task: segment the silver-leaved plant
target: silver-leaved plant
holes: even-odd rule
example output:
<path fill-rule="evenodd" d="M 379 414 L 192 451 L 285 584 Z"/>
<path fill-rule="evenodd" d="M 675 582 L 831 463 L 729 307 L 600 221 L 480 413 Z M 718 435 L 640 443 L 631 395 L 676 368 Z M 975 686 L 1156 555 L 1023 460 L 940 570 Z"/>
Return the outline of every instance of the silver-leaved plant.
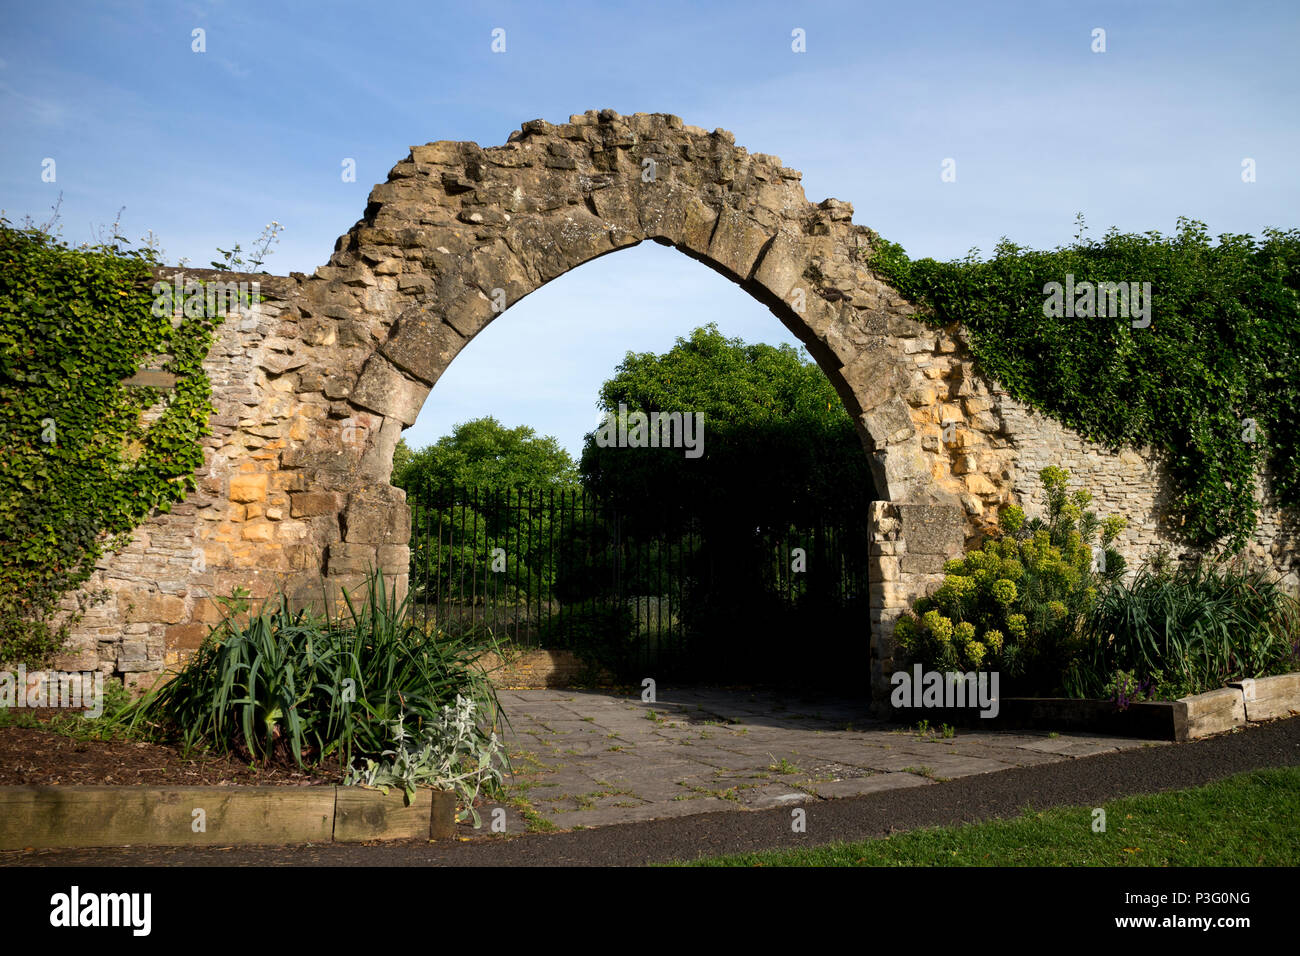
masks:
<path fill-rule="evenodd" d="M 484 739 L 475 717 L 475 703 L 458 694 L 454 706 L 445 705 L 439 717 L 413 735 L 404 726 L 404 713 L 389 722 L 396 748 L 382 752 L 381 760 L 366 759 L 364 768 L 349 768 L 344 784 L 374 787 L 386 793 L 390 787 L 402 786 L 408 804 L 414 800 L 419 785 L 456 792 L 466 807 L 456 815 L 457 822 L 472 818 L 475 829 L 482 825 L 474 804 L 484 784 L 502 782 L 505 763 L 504 747 L 494 731 Z"/>

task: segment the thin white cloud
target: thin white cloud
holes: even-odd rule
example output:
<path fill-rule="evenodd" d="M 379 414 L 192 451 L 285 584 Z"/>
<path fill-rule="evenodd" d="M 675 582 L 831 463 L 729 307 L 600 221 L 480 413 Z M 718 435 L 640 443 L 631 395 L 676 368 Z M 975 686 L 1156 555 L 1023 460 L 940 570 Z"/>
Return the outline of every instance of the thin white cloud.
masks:
<path fill-rule="evenodd" d="M 0 82 L 0 97 L 12 102 L 13 106 L 6 108 L 6 112 L 14 113 L 20 111 L 26 114 L 38 124 L 46 126 L 62 126 L 67 112 L 60 103 L 39 97 L 27 95 Z"/>
<path fill-rule="evenodd" d="M 222 58 L 218 58 L 218 62 L 221 67 L 237 79 L 245 79 L 251 75 L 251 70 L 245 69 L 237 63 L 228 59 Z"/>

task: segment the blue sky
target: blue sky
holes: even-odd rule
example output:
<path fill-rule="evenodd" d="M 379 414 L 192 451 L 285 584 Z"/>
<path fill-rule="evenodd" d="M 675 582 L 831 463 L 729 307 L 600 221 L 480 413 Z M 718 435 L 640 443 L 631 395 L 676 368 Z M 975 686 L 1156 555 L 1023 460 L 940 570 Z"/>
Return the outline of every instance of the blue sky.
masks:
<path fill-rule="evenodd" d="M 286 227 L 266 269 L 309 272 L 327 259 L 337 238 L 361 216 L 368 192 L 414 144 L 448 138 L 500 145 L 526 119 L 558 121 L 588 109 L 676 113 L 691 125 L 732 130 L 738 144 L 802 170 L 808 198 L 852 201 L 856 220 L 903 244 L 913 256 L 959 257 L 975 246 L 987 252 L 1001 236 L 1039 248 L 1068 242 L 1080 210 L 1093 230 L 1172 231 L 1180 214 L 1202 219 L 1214 234 L 1300 225 L 1300 70 L 1296 66 L 1300 3 L 1272 3 L 605 3 L 18 3 L 4 0 L 0 41 L 0 206 L 11 221 L 44 217 L 61 191 L 64 238 L 83 242 L 124 207 L 123 234 L 157 233 L 169 260 L 203 265 L 236 240 L 246 246 L 273 219 Z M 417 447 L 447 432 L 455 422 L 491 413 L 507 424 L 529 424 L 575 451 L 595 420 L 596 390 L 627 351 L 659 351 L 707 320 L 746 340 L 795 341 L 773 316 L 722 278 L 673 251 L 647 243 L 575 270 L 525 299 L 490 326 L 452 364 L 406 438 Z M 341 181 L 343 159 L 356 159 L 357 182 Z M 506 52 L 491 52 L 492 30 L 506 30 Z M 940 181 L 945 158 L 956 159 L 956 182 Z M 1242 183 L 1241 162 L 1255 159 L 1256 182 Z M 791 51 L 793 29 L 805 30 L 806 53 Z M 191 51 L 195 28 L 206 30 L 206 53 Z M 44 159 L 55 159 L 56 182 L 41 181 Z M 1091 51 L 1097 27 L 1106 30 L 1106 53 Z"/>

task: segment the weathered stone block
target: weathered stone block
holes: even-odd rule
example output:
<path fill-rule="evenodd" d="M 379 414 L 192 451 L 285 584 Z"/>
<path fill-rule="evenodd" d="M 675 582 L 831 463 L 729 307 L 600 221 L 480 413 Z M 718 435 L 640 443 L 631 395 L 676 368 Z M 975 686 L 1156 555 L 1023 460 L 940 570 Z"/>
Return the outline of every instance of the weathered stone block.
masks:
<path fill-rule="evenodd" d="M 462 161 L 465 143 L 454 141 L 439 141 L 421 146 L 412 146 L 410 152 L 411 158 L 418 164 L 429 164 L 448 165 L 458 163 Z"/>
<path fill-rule="evenodd" d="M 121 610 L 122 620 L 129 624 L 157 622 L 167 624 L 179 623 L 183 618 L 185 611 L 185 601 L 182 597 L 149 592 L 125 590 L 118 593 L 118 605 Z"/>
<path fill-rule="evenodd" d="M 803 274 L 807 266 L 802 245 L 796 237 L 784 232 L 778 232 L 764 253 L 753 276 L 754 280 L 779 299 L 788 303 L 791 290 L 804 281 Z"/>
<path fill-rule="evenodd" d="M 897 503 L 902 528 L 901 537 L 906 542 L 909 555 L 931 554 L 958 557 L 963 551 L 967 528 L 967 520 L 963 510 L 959 507 L 921 504 Z"/>
<path fill-rule="evenodd" d="M 718 217 L 717 211 L 697 200 L 691 200 L 685 204 L 683 225 L 680 246 L 702 257 L 706 257 L 710 240 Z"/>
<path fill-rule="evenodd" d="M 411 514 L 403 493 L 397 489 L 389 487 L 364 491 L 352 495 L 343 516 L 344 540 L 350 543 L 405 546 L 409 543 L 411 528 Z"/>
<path fill-rule="evenodd" d="M 353 403 L 385 416 L 393 416 L 408 426 L 414 423 L 431 387 L 406 375 L 380 355 L 375 353 L 366 364 L 351 397 Z"/>
<path fill-rule="evenodd" d="M 993 495 L 997 493 L 997 488 L 986 478 L 982 475 L 978 474 L 966 474 L 964 478 L 967 490 L 972 494 L 977 495 Z"/>
<path fill-rule="evenodd" d="M 380 545 L 377 550 L 377 559 L 380 567 L 387 572 L 406 574 L 410 566 L 410 546 L 399 544 Z"/>
<path fill-rule="evenodd" d="M 463 345 L 465 340 L 438 316 L 421 307 L 408 310 L 399 318 L 394 334 L 381 348 L 382 354 L 396 366 L 425 383 L 432 385 Z M 481 293 L 473 292 L 473 300 L 481 300 L 480 311 L 490 312 L 490 303 Z M 458 304 L 458 309 L 463 311 L 474 307 L 475 303 L 462 298 Z M 353 395 L 354 400 L 363 401 L 358 395 Z"/>
<path fill-rule="evenodd" d="M 900 573 L 900 559 L 896 557 L 881 556 L 869 559 L 869 573 L 872 578 L 884 581 L 895 581 L 899 579 Z"/>
<path fill-rule="evenodd" d="M 762 249 L 772 239 L 772 234 L 746 215 L 729 209 L 724 209 L 719 216 L 709 244 L 708 253 L 711 259 L 720 265 L 737 281 L 743 281 L 749 277 Z"/>
<path fill-rule="evenodd" d="M 857 397 L 863 409 L 870 409 L 907 390 L 908 386 L 896 360 L 888 349 L 869 349 L 859 353 L 853 361 L 842 369 L 840 373 L 845 382 Z"/>
<path fill-rule="evenodd" d="M 363 575 L 372 569 L 378 568 L 376 549 L 373 545 L 339 542 L 329 546 L 327 562 L 327 572 L 330 576 L 341 575 Z"/>
<path fill-rule="evenodd" d="M 167 649 L 196 651 L 209 632 L 209 628 L 202 623 L 190 623 L 172 626 L 167 628 L 165 633 Z"/>
<path fill-rule="evenodd" d="M 336 514 L 339 510 L 339 498 L 334 492 L 295 492 L 290 495 L 290 505 L 292 518 Z"/>
<path fill-rule="evenodd" d="M 912 420 L 907 404 L 896 395 L 890 399 L 863 413 L 862 420 L 867 431 L 878 448 L 888 444 L 905 441 L 915 433 Z"/>
<path fill-rule="evenodd" d="M 231 501 L 240 502 L 255 502 L 266 498 L 268 477 L 264 472 L 260 474 L 239 474 L 231 477 L 229 496 Z"/>
<path fill-rule="evenodd" d="M 906 575 L 931 574 L 942 573 L 944 565 L 947 559 L 944 554 L 926 553 L 912 554 L 910 551 L 900 559 L 900 568 L 902 573 Z"/>
<path fill-rule="evenodd" d="M 626 192 L 615 185 L 611 185 L 603 188 L 595 189 L 590 194 L 591 202 L 599 219 L 590 225 L 604 235 L 607 247 L 611 247 L 608 236 L 611 230 L 618 230 L 629 235 L 642 235 L 640 211 L 635 200 Z"/>
<path fill-rule="evenodd" d="M 872 455 L 873 471 L 879 493 L 888 495 L 892 500 L 911 500 L 922 493 L 924 487 L 930 484 L 930 458 L 919 449 L 909 444 L 896 444 L 877 449 Z"/>
<path fill-rule="evenodd" d="M 258 520 L 244 524 L 241 530 L 241 537 L 246 541 L 265 543 L 275 539 L 275 525 L 267 520 Z"/>
<path fill-rule="evenodd" d="M 175 386 L 177 379 L 175 374 L 160 370 L 152 369 L 145 369 L 137 372 L 131 377 L 121 383 L 126 386 L 147 387 L 169 389 Z"/>

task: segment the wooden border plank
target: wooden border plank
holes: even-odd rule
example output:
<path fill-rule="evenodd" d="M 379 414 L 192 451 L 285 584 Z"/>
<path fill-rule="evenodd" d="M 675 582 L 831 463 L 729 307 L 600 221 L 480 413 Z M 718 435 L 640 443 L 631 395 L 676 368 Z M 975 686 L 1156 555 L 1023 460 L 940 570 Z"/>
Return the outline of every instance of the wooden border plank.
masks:
<path fill-rule="evenodd" d="M 35 786 L 31 787 L 0 787 L 0 849 L 142 845 L 197 845 L 321 843 L 331 841 L 334 821 L 335 787 L 186 787 L 168 788 L 92 786 Z"/>

